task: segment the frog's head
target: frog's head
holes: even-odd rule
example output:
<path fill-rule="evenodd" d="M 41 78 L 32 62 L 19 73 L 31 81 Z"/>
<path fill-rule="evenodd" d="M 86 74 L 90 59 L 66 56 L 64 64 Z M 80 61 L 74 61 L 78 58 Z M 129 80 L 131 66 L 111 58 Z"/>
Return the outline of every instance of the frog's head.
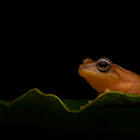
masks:
<path fill-rule="evenodd" d="M 115 72 L 115 67 L 108 58 L 101 58 L 96 61 L 93 60 L 89 58 L 88 58 L 83 61 L 83 64 L 80 65 L 79 69 L 78 73 L 79 71 L 80 76 L 84 78 L 94 89 L 100 93 L 103 93 L 106 88 L 111 88 L 108 86 L 112 84 L 111 83 L 118 79 L 118 75 L 116 71 Z"/>

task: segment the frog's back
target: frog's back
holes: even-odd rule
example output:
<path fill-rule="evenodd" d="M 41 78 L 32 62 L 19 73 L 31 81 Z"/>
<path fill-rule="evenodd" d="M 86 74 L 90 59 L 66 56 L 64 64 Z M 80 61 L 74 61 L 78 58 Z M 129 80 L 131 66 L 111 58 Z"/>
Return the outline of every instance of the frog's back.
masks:
<path fill-rule="evenodd" d="M 113 64 L 113 66 L 120 79 L 125 82 L 128 82 L 140 84 L 140 75 L 139 75 L 135 73 L 125 69 L 115 64 Z"/>

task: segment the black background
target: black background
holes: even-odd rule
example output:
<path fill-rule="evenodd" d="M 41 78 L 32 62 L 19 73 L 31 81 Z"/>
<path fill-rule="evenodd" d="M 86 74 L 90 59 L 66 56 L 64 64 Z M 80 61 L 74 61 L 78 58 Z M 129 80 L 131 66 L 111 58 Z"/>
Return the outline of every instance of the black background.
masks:
<path fill-rule="evenodd" d="M 0 99 L 14 99 L 20 96 L 32 88 L 38 88 L 42 91 L 46 93 L 50 93 L 55 94 L 60 97 L 67 98 L 95 98 L 97 94 L 85 81 L 85 80 L 78 75 L 78 68 L 79 66 L 85 58 L 89 57 L 95 60 L 101 57 L 108 57 L 112 62 L 117 64 L 136 73 L 140 74 L 139 61 L 139 25 L 136 17 L 132 16 L 122 16 L 118 17 L 116 13 L 106 16 L 102 13 L 99 17 L 95 13 L 91 19 L 90 15 L 75 15 L 71 18 L 70 14 L 67 18 L 66 16 L 55 13 L 55 17 L 50 16 L 50 18 L 48 13 L 48 20 L 40 17 L 40 22 L 34 23 L 36 17 L 32 17 L 30 20 L 28 17 L 21 20 L 18 16 L 18 24 L 11 24 L 17 20 L 17 16 L 10 18 L 9 15 L 10 27 L 9 22 L 5 22 L 3 37 L 4 42 L 1 53 L 1 90 Z"/>
<path fill-rule="evenodd" d="M 139 61 L 139 48 L 140 44 L 139 37 L 139 21 L 136 8 L 133 10 L 126 7 L 125 8 L 120 6 L 120 9 L 113 7 L 106 8 L 101 4 L 99 8 L 91 8 L 75 7 L 73 4 L 73 9 L 67 9 L 68 7 L 59 8 L 54 4 L 47 8 L 36 9 L 29 7 L 22 10 L 19 8 L 3 12 L 1 19 L 2 19 L 1 34 L 2 34 L 1 41 L 1 88 L 0 99 L 14 99 L 20 96 L 32 88 L 37 88 L 46 93 L 52 93 L 64 98 L 95 98 L 97 94 L 85 81 L 85 80 L 78 75 L 78 68 L 79 66 L 85 58 L 89 57 L 95 60 L 101 57 L 108 57 L 112 62 L 132 71 L 140 74 Z"/>

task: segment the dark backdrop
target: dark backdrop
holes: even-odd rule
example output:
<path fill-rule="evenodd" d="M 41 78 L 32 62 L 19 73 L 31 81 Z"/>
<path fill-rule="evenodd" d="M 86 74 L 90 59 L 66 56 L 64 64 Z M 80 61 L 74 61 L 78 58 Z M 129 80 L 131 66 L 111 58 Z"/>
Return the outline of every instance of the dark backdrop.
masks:
<path fill-rule="evenodd" d="M 46 93 L 53 93 L 60 97 L 69 98 L 93 98 L 97 96 L 97 94 L 77 73 L 79 65 L 85 58 L 89 57 L 96 60 L 101 57 L 108 57 L 112 62 L 132 71 L 140 74 L 139 61 L 139 22 L 136 15 L 115 12 L 105 11 L 108 13 L 99 13 L 89 12 L 88 14 L 76 12 L 65 15 L 65 12 L 60 11 L 60 13 L 54 12 L 56 13 L 47 14 L 43 16 L 35 14 L 31 16 L 22 16 L 22 12 L 20 16 L 12 16 L 8 12 L 8 17 L 4 15 L 5 20 L 3 20 L 3 31 L 1 40 L 3 41 L 1 48 L 1 89 L 0 98 L 3 99 L 7 98 L 14 99 L 20 96 L 32 88 L 37 88 Z"/>

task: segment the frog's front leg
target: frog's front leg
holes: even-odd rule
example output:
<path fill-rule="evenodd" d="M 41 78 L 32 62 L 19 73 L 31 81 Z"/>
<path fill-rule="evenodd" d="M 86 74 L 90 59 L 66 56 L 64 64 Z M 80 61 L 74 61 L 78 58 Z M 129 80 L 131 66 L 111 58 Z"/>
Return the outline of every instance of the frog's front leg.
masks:
<path fill-rule="evenodd" d="M 108 92 L 112 91 L 108 88 L 106 88 L 105 91 L 105 93 Z"/>

